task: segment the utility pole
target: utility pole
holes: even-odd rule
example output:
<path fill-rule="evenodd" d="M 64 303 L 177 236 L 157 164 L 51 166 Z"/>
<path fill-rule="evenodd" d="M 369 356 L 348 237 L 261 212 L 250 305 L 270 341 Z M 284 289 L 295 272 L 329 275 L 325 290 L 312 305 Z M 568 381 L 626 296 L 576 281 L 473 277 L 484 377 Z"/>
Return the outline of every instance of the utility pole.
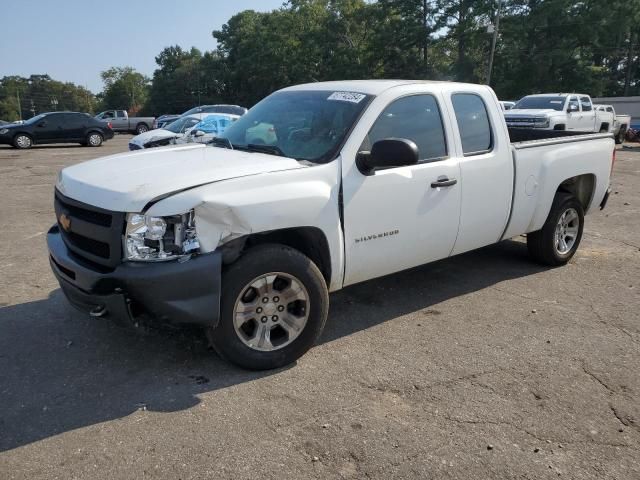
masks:
<path fill-rule="evenodd" d="M 20 98 L 19 92 L 19 88 L 16 88 L 16 94 L 18 106 L 19 114 L 19 119 L 22 120 L 22 112 Z"/>
<path fill-rule="evenodd" d="M 502 5 L 502 0 L 498 0 L 498 5 L 495 18 L 495 23 L 493 26 L 493 34 L 490 55 L 487 77 L 486 83 L 490 86 L 495 52 L 496 45 L 499 31 L 499 24 Z"/>
<path fill-rule="evenodd" d="M 423 18 L 423 36 L 424 34 L 423 43 L 423 62 L 425 70 L 425 75 L 428 71 L 428 47 L 429 35 L 427 15 L 428 15 L 428 0 L 423 0 L 423 12 L 422 10 Z"/>

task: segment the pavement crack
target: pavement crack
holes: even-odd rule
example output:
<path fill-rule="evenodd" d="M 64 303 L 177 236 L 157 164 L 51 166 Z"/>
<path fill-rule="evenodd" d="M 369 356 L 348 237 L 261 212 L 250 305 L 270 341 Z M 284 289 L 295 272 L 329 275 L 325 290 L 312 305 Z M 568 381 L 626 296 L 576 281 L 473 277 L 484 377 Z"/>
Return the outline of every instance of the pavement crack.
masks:
<path fill-rule="evenodd" d="M 617 392 L 613 389 L 606 383 L 596 375 L 588 369 L 584 363 L 582 363 L 582 369 L 585 373 L 602 386 L 611 394 L 615 394 Z"/>
<path fill-rule="evenodd" d="M 583 235 L 595 238 L 608 240 L 612 242 L 621 244 L 638 249 L 640 249 L 640 245 L 638 245 L 628 242 L 604 236 L 600 234 L 596 235 L 584 232 Z"/>
<path fill-rule="evenodd" d="M 613 328 L 619 331 L 627 336 L 635 343 L 640 345 L 640 341 L 639 341 L 634 337 L 633 333 L 622 327 L 613 323 L 606 321 L 598 311 L 592 303 L 591 308 L 593 312 L 602 324 Z"/>

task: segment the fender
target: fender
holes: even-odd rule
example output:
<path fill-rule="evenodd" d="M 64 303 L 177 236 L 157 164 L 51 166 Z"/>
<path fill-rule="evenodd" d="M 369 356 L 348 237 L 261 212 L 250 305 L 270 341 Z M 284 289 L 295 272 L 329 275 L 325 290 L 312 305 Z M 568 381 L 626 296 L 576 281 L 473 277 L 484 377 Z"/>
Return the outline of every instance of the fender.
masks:
<path fill-rule="evenodd" d="M 329 248 L 332 274 L 329 289 L 333 291 L 342 288 L 344 259 L 344 247 L 339 208 L 339 194 L 340 182 L 338 161 L 321 165 L 315 165 L 305 168 L 267 173 L 225 180 L 190 189 L 160 200 L 149 207 L 145 214 L 156 216 L 166 216 L 184 213 L 193 209 L 201 248 L 205 254 L 230 241 L 247 235 L 300 227 L 315 227 L 325 235 Z"/>

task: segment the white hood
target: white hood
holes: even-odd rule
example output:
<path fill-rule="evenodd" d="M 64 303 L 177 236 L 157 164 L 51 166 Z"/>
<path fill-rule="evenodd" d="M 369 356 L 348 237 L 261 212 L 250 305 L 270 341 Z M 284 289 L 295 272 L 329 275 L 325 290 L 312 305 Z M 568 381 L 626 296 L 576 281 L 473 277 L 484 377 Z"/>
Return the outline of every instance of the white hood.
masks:
<path fill-rule="evenodd" d="M 163 129 L 154 129 L 143 133 L 136 136 L 130 139 L 129 143 L 136 145 L 144 149 L 145 144 L 155 140 L 160 140 L 165 138 L 169 138 L 178 136 L 182 136 L 182 134 L 177 134 L 167 130 Z"/>
<path fill-rule="evenodd" d="M 564 112 L 551 109 L 512 109 L 505 112 L 505 117 L 511 117 L 509 116 L 518 117 L 527 117 L 538 116 L 542 117 L 551 115 L 556 114 L 561 114 Z"/>
<path fill-rule="evenodd" d="M 140 212 L 152 200 L 197 186 L 228 179 L 270 172 L 301 168 L 306 168 L 294 159 L 253 152 L 246 152 L 195 144 L 191 145 L 164 147 L 113 155 L 67 167 L 60 172 L 57 187 L 62 194 L 78 201 L 109 210 L 123 212 Z"/>

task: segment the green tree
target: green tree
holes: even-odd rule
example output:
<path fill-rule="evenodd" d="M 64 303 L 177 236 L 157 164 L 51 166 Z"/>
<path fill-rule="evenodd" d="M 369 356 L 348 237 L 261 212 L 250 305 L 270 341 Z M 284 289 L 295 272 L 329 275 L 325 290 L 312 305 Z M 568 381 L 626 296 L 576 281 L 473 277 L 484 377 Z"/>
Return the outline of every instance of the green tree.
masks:
<path fill-rule="evenodd" d="M 104 90 L 99 96 L 101 110 L 110 109 L 122 109 L 134 112 L 139 111 L 145 103 L 147 99 L 150 81 L 148 78 L 131 67 L 113 67 L 100 73 L 104 84 Z"/>

